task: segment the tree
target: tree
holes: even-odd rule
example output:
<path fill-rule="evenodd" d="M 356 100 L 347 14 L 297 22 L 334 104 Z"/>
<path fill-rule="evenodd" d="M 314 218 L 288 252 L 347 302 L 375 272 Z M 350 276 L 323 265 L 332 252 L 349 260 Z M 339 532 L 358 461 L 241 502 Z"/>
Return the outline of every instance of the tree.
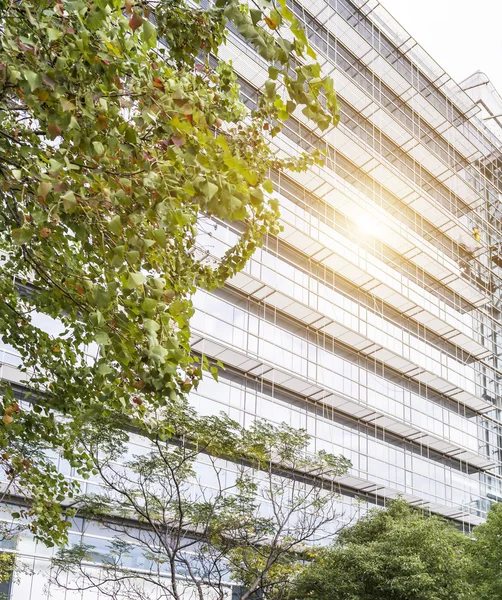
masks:
<path fill-rule="evenodd" d="M 29 566 L 17 560 L 16 553 L 5 550 L 0 551 L 0 587 L 9 589 L 10 585 L 13 583 L 19 583 L 23 575 L 31 575 L 33 572 Z M 0 600 L 10 600 L 11 594 L 7 591 L 2 591 L 0 594 Z"/>
<path fill-rule="evenodd" d="M 15 566 L 15 556 L 12 552 L 2 551 L 0 554 L 0 584 L 8 581 L 12 576 Z M 3 594 L 0 594 L 0 598 L 3 600 Z"/>
<path fill-rule="evenodd" d="M 299 577 L 292 597 L 300 599 L 325 600 L 466 600 L 471 597 L 471 587 L 467 580 L 467 570 L 469 563 L 467 548 L 469 541 L 450 524 L 440 518 L 411 507 L 403 500 L 392 501 L 385 510 L 373 509 L 353 526 L 342 531 L 332 547 L 319 553 L 317 558 Z"/>
<path fill-rule="evenodd" d="M 494 503 L 488 513 L 486 522 L 474 528 L 470 548 L 472 559 L 470 574 L 470 579 L 475 587 L 477 600 L 497 600 L 502 597 L 502 504 Z"/>
<path fill-rule="evenodd" d="M 133 599 L 161 598 L 206 600 L 227 598 L 231 581 L 240 586 L 242 600 L 260 597 L 283 597 L 301 564 L 309 543 L 327 534 L 322 528 L 339 516 L 338 493 L 335 478 L 345 473 L 350 463 L 346 459 L 323 452 L 311 456 L 307 453 L 309 435 L 286 425 L 276 427 L 259 420 L 246 431 L 225 416 L 204 418 L 192 415 L 176 432 L 176 442 L 155 437 L 149 451 L 124 460 L 125 445 L 116 441 L 104 444 L 100 435 L 88 435 L 85 442 L 104 486 L 103 493 L 78 499 L 78 514 L 101 524 L 112 539 L 107 555 L 97 555 L 93 546 L 81 545 L 59 550 L 51 571 L 52 583 L 73 591 L 92 589 L 104 597 Z"/>
<path fill-rule="evenodd" d="M 0 460 L 12 483 L 8 491 L 30 499 L 30 510 L 14 513 L 47 544 L 64 540 L 66 524 L 61 512 L 60 499 L 73 495 L 75 486 L 59 476 L 43 456 L 47 449 L 58 451 L 86 478 L 90 458 L 75 449 L 84 424 L 122 415 L 128 426 L 150 428 L 157 409 L 182 400 L 211 365 L 193 354 L 190 347 L 191 296 L 197 288 L 217 288 L 242 267 L 266 233 L 277 233 L 277 204 L 266 198 L 272 187 L 269 170 L 303 169 L 318 156 L 281 160 L 273 155 L 268 143 L 295 109 L 323 129 L 339 121 L 332 79 L 323 76 L 304 32 L 284 1 L 255 3 L 251 9 L 237 0 L 220 0 L 206 9 L 189 7 L 183 0 L 1 0 L 0 5 L 0 170 L 2 178 L 0 216 L 0 253 L 5 254 L 0 275 L 0 338 L 20 353 L 31 395 L 31 409 L 21 406 L 12 389 L 4 384 L 0 430 Z M 229 21 L 270 66 L 257 109 L 249 113 L 239 99 L 239 87 L 231 65 L 213 60 L 225 39 Z M 244 230 L 237 244 L 224 255 L 208 261 L 208 249 L 200 247 L 198 234 L 207 218 L 239 222 Z M 165 434 L 171 434 L 172 425 L 164 422 Z M 154 6 L 156 27 L 150 20 Z"/>

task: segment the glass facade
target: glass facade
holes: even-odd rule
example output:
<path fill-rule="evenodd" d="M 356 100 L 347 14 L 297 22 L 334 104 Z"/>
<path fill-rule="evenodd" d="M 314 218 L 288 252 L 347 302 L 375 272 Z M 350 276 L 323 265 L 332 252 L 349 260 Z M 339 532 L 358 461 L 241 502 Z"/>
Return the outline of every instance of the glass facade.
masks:
<path fill-rule="evenodd" d="M 276 238 L 270 237 L 238 276 L 217 293 L 199 292 L 195 298 L 196 313 L 192 322 L 194 349 L 226 364 L 218 383 L 207 379 L 192 398 L 200 413 L 225 412 L 245 426 L 258 416 L 309 430 L 313 451 L 324 449 L 348 456 L 354 466 L 340 481 L 346 518 L 399 495 L 467 529 L 483 521 L 492 501 L 502 500 L 502 414 L 501 410 L 502 350 L 502 136 L 492 122 L 489 129 L 480 117 L 477 97 L 458 87 L 375 0 L 289 0 L 289 6 L 301 20 L 326 74 L 333 75 L 343 114 L 338 128 L 321 134 L 301 114 L 291 119 L 273 144 L 282 155 L 318 148 L 326 152 L 326 165 L 300 174 L 271 174 L 281 209 L 283 230 Z M 233 29 L 220 57 L 232 60 L 238 74 L 244 103 L 254 108 L 266 65 Z M 215 231 L 200 240 L 216 257 L 240 235 L 225 223 L 215 223 Z M 43 573 L 50 553 L 25 538 L 17 548 L 27 562 Z M 72 540 L 84 539 L 104 552 L 108 538 L 91 524 L 78 521 L 72 531 Z M 13 585 L 13 598 L 39 599 L 39 574 Z M 20 359 L 7 347 L 0 349 L 1 375 L 13 379 Z M 69 476 L 75 476 L 61 460 L 60 469 Z M 90 492 L 99 481 L 82 482 Z M 68 597 L 52 589 L 54 599 Z"/>
<path fill-rule="evenodd" d="M 491 501 L 502 497 L 500 451 L 500 247 L 501 139 L 496 128 L 485 126 L 475 97 L 452 81 L 376 1 L 338 0 L 315 2 L 291 0 L 288 4 L 302 22 L 326 72 L 334 76 L 343 114 L 338 129 L 320 134 L 302 116 L 292 118 L 274 144 L 282 154 L 317 148 L 327 153 L 325 166 L 297 176 L 271 173 L 281 208 L 283 231 L 277 238 L 271 238 L 227 288 L 215 294 L 201 293 L 196 296 L 195 348 L 219 359 L 247 386 L 266 386 L 267 392 L 252 410 L 236 391 L 222 392 L 213 401 L 228 398 L 231 414 L 245 423 L 256 414 L 301 423 L 312 433 L 315 448 L 333 448 L 349 456 L 354 464 L 346 488 L 374 503 L 399 494 L 469 527 L 483 520 Z M 256 106 L 263 63 L 234 30 L 222 56 L 237 66 L 244 102 L 251 108 Z M 220 223 L 206 242 L 217 256 L 238 238 L 239 232 Z"/>

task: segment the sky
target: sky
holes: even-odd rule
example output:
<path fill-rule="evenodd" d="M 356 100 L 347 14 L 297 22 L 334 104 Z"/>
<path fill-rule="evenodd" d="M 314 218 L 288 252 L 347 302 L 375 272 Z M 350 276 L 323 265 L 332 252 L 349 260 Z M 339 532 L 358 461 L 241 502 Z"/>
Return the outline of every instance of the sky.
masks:
<path fill-rule="evenodd" d="M 484 71 L 501 95 L 502 93 L 502 0 L 380 0 L 380 2 L 432 57 L 455 81 L 459 82 L 478 70 Z"/>

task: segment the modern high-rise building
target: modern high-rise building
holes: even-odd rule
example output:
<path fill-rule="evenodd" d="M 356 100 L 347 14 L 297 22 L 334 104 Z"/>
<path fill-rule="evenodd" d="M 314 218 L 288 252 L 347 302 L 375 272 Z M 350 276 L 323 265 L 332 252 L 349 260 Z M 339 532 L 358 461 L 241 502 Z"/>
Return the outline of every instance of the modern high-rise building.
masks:
<path fill-rule="evenodd" d="M 223 291 L 196 295 L 195 348 L 223 361 L 229 368 L 219 384 L 202 385 L 200 410 L 224 408 L 243 423 L 257 415 L 307 428 L 313 437 L 315 449 L 337 450 L 350 458 L 354 466 L 342 482 L 348 496 L 359 495 L 374 503 L 398 496 L 469 526 L 481 522 L 492 500 L 502 499 L 500 383 L 502 263 L 501 232 L 501 99 L 485 76 L 477 73 L 458 86 L 376 1 L 348 0 L 294 1 L 290 4 L 316 50 L 325 72 L 333 75 L 343 114 L 338 128 L 324 133 L 314 130 L 301 116 L 291 119 L 277 141 L 277 151 L 286 154 L 318 148 L 326 152 L 326 164 L 302 174 L 273 176 L 282 215 L 283 232 L 276 238 L 269 238 L 243 271 Z M 233 32 L 222 58 L 231 59 L 239 74 L 246 103 L 252 108 L 265 75 L 263 62 Z M 230 243 L 239 233 L 220 225 L 207 245 Z"/>
<path fill-rule="evenodd" d="M 303 24 L 325 73 L 333 75 L 342 110 L 339 127 L 323 133 L 313 128 L 301 114 L 291 120 L 275 141 L 278 154 L 288 155 L 317 148 L 326 152 L 325 165 L 299 174 L 271 174 L 280 203 L 283 232 L 277 237 L 269 237 L 244 270 L 222 290 L 195 295 L 194 349 L 226 364 L 218 382 L 206 379 L 193 399 L 201 413 L 225 411 L 246 426 L 257 416 L 307 429 L 312 436 L 312 449 L 341 453 L 352 460 L 352 469 L 341 479 L 342 501 L 350 508 L 358 498 L 368 507 L 398 496 L 453 520 L 466 529 L 483 521 L 492 501 L 502 501 L 502 306 L 502 100 L 486 77 L 478 72 L 459 85 L 453 81 L 376 0 L 289 0 L 290 7 Z M 233 30 L 220 58 L 231 59 L 239 74 L 244 102 L 252 109 L 266 76 L 266 65 Z M 215 255 L 236 239 L 240 232 L 220 222 L 204 242 Z M 36 600 L 41 597 L 35 574 L 14 587 L 13 599 Z M 34 555 L 34 564 L 43 564 L 45 551 L 26 541 L 17 549 L 26 556 Z M 5 374 L 16 358 L 5 351 L 1 356 Z M 92 532 L 86 534 L 86 543 L 102 543 Z M 76 529 L 72 542 L 82 536 Z"/>

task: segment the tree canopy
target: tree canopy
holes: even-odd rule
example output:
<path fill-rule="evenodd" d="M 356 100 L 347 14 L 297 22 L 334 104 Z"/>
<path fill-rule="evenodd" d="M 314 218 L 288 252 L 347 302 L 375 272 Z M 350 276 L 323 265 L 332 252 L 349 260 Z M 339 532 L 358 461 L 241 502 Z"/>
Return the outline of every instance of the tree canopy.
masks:
<path fill-rule="evenodd" d="M 295 110 L 323 130 L 339 120 L 332 79 L 324 76 L 302 29 L 284 0 L 273 5 L 264 0 L 250 7 L 236 0 L 220 0 L 206 8 L 193 7 L 182 0 L 1 0 L 0 5 L 0 157 L 1 187 L 0 228 L 0 338 L 20 355 L 33 402 L 28 410 L 12 387 L 4 384 L 0 430 L 1 461 L 9 479 L 8 491 L 30 499 L 29 510 L 14 513 L 47 543 L 62 541 L 66 532 L 59 502 L 72 494 L 72 485 L 45 459 L 47 448 L 60 452 L 85 478 L 93 463 L 76 441 L 85 424 L 121 415 L 127 425 L 148 431 L 165 406 L 178 402 L 181 411 L 186 394 L 199 383 L 204 368 L 217 368 L 192 352 L 190 345 L 191 296 L 197 288 L 219 287 L 243 266 L 266 233 L 277 233 L 278 206 L 268 195 L 272 191 L 269 170 L 302 169 L 318 157 L 277 158 L 269 142 Z M 218 58 L 218 50 L 226 40 L 229 23 L 269 66 L 257 109 L 250 112 L 241 101 L 233 67 Z M 197 240 L 207 218 L 238 222 L 243 232 L 235 246 L 213 260 Z M 173 425 L 163 419 L 164 435 L 172 435 Z"/>
<path fill-rule="evenodd" d="M 287 425 L 273 426 L 260 419 L 246 430 L 226 417 L 202 417 L 192 414 L 176 431 L 177 445 L 156 436 L 147 448 L 132 450 L 116 438 L 96 436 L 96 429 L 83 441 L 95 464 L 102 492 L 80 497 L 75 502 L 76 514 L 101 525 L 101 534 L 110 539 L 108 551 L 97 551 L 90 543 L 60 549 L 51 569 L 51 584 L 76 592 L 92 589 L 109 598 L 123 597 L 138 600 L 161 597 L 176 600 L 187 598 L 223 600 L 232 584 L 243 600 L 265 596 L 271 598 L 285 597 L 296 574 L 301 568 L 308 544 L 332 533 L 333 525 L 341 514 L 336 477 L 343 475 L 351 464 L 346 459 L 324 452 L 308 454 L 310 435 Z"/>
<path fill-rule="evenodd" d="M 468 551 L 469 540 L 454 528 L 452 524 L 440 518 L 411 507 L 403 500 L 391 501 L 385 510 L 375 509 L 370 511 L 353 526 L 341 531 L 333 546 L 321 552 L 308 568 L 300 574 L 293 597 L 297 599 L 326 600 L 466 600 L 471 598 L 471 585 L 467 577 L 470 562 Z"/>
<path fill-rule="evenodd" d="M 494 503 L 487 515 L 487 521 L 474 529 L 470 546 L 470 552 L 472 560 L 470 571 L 470 578 L 476 588 L 476 600 L 499 600 L 502 596 L 502 503 Z"/>

